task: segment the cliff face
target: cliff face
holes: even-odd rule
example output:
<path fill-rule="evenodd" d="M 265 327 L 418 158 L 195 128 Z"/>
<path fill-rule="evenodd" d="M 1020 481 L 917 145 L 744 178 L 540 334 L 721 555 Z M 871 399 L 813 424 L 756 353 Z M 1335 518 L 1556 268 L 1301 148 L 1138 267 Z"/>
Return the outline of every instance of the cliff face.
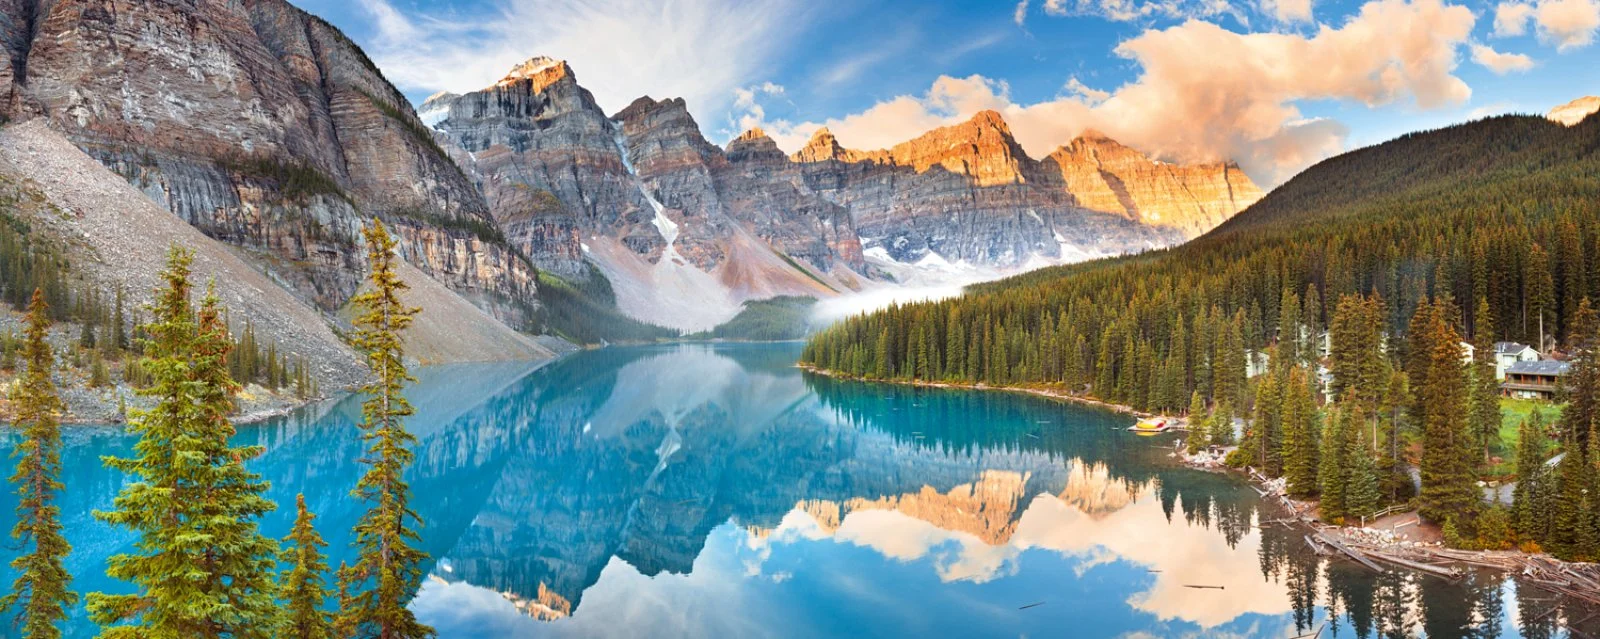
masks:
<path fill-rule="evenodd" d="M 707 141 L 681 99 L 640 98 L 608 118 L 564 62 L 538 57 L 518 66 L 493 86 L 465 95 L 437 94 L 421 105 L 424 118 L 485 193 L 492 215 L 517 247 L 546 269 L 576 275 L 591 261 L 612 281 L 621 308 L 636 317 L 685 329 L 703 329 L 732 316 L 744 300 L 781 294 L 826 295 L 861 287 L 866 279 L 933 264 L 965 263 L 997 272 L 1171 245 L 1203 232 L 1259 197 L 1259 191 L 1232 165 L 1173 166 L 1157 162 L 1101 136 L 1086 136 L 1041 162 L 1027 156 L 998 112 L 985 111 L 958 125 L 941 128 L 887 150 L 861 151 L 845 148 L 824 128 L 790 157 L 760 130 L 746 132 L 721 149 Z"/>
<path fill-rule="evenodd" d="M 824 198 L 849 210 L 864 247 L 879 260 L 920 264 L 929 259 L 1013 269 L 1032 263 L 1070 261 L 1171 244 L 1184 239 L 1177 231 L 1078 205 L 1055 170 L 1026 156 L 997 112 L 985 111 L 958 125 L 937 129 L 886 151 L 866 152 L 843 149 L 826 129 L 819 130 L 790 160 L 799 166 L 806 183 Z"/>
<path fill-rule="evenodd" d="M 278 277 L 327 310 L 339 307 L 354 291 L 365 265 L 358 233 L 367 220 L 379 216 L 397 225 L 406 258 L 457 290 L 502 300 L 532 299 L 533 270 L 497 242 L 483 197 L 440 149 L 404 99 L 349 40 L 331 26 L 281 0 L 223 2 L 102 0 L 10 0 L 0 4 L 0 25 L 10 62 L 0 80 L 8 118 L 42 116 L 81 148 L 123 176 L 162 205 L 211 236 L 261 252 Z M 496 306 L 513 317 L 518 304 Z"/>
<path fill-rule="evenodd" d="M 622 238 L 635 251 L 658 256 L 664 245 L 650 223 L 654 213 L 633 179 L 618 142 L 619 133 L 565 63 L 537 57 L 517 67 L 496 85 L 461 96 L 435 98 L 425 110 L 435 115 L 442 140 L 482 190 L 492 214 L 513 245 L 523 250 L 543 269 L 574 276 L 583 270 L 579 235 L 585 230 Z"/>
<path fill-rule="evenodd" d="M 705 330 L 734 316 L 744 300 L 789 294 L 824 295 L 844 288 L 828 275 L 833 253 L 810 219 L 795 221 L 769 214 L 764 223 L 745 224 L 754 200 L 721 149 L 705 140 L 681 99 L 658 101 L 645 97 L 608 118 L 564 62 L 537 57 L 519 65 L 493 86 L 460 96 L 441 95 L 428 99 L 423 109 L 442 143 L 482 188 L 493 216 L 510 241 L 543 268 L 567 275 L 583 274 L 586 261 L 595 264 L 610 280 L 621 310 L 641 319 L 687 330 Z M 786 260 L 790 243 L 801 256 L 817 255 L 810 270 Z M 831 243 L 848 247 L 855 239 L 847 221 Z M 827 210 L 838 222 L 837 208 Z"/>
<path fill-rule="evenodd" d="M 1059 171 L 1067 191 L 1082 208 L 1126 217 L 1147 225 L 1179 229 L 1187 239 L 1197 237 L 1261 198 L 1265 194 L 1233 163 L 1213 163 L 1180 166 L 1156 161 L 1101 134 L 1091 130 L 1052 153 L 1042 163 Z"/>

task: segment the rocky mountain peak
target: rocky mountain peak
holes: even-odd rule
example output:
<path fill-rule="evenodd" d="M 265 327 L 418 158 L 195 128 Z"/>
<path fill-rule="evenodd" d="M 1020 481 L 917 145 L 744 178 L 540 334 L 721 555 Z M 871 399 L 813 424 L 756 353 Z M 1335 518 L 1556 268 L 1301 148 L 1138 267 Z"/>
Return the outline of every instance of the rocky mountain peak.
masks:
<path fill-rule="evenodd" d="M 888 153 L 894 164 L 913 167 L 920 173 L 938 166 L 949 172 L 973 177 L 981 187 L 1025 182 L 1024 169 L 1033 163 L 1013 137 L 1002 116 L 994 110 L 984 110 L 975 114 L 965 122 L 932 130 L 917 138 L 894 146 Z"/>
<path fill-rule="evenodd" d="M 565 61 L 542 56 L 536 56 L 516 65 L 499 81 L 493 86 L 500 87 L 526 81 L 532 83 L 534 91 L 538 91 L 564 78 L 576 79 L 572 70 Z"/>
<path fill-rule="evenodd" d="M 1592 114 L 1600 110 L 1600 97 L 1592 96 L 1584 96 L 1552 109 L 1547 115 L 1549 119 L 1569 127 L 1577 124 Z"/>
<path fill-rule="evenodd" d="M 622 110 L 612 115 L 610 119 L 620 122 L 634 122 L 644 117 L 653 118 L 688 119 L 692 125 L 692 117 L 688 111 L 686 101 L 682 98 L 670 98 L 658 101 L 647 95 L 636 99 Z"/>
<path fill-rule="evenodd" d="M 419 118 L 429 127 L 434 127 L 448 116 L 449 108 L 462 96 L 448 91 L 440 91 L 429 96 L 417 107 L 416 112 Z"/>
<path fill-rule="evenodd" d="M 821 127 L 813 133 L 804 147 L 791 156 L 792 160 L 798 162 L 819 162 L 831 160 L 844 160 L 844 150 L 827 127 Z"/>
<path fill-rule="evenodd" d="M 1007 136 L 1011 135 L 1008 125 L 1000 113 L 991 109 L 986 109 L 976 113 L 968 120 L 968 124 L 984 128 L 997 129 L 1002 132 Z"/>
<path fill-rule="evenodd" d="M 775 160 L 787 160 L 786 156 L 773 140 L 761 128 L 757 127 L 744 132 L 727 144 L 725 152 L 729 160 L 733 162 L 739 162 L 752 159 Z"/>

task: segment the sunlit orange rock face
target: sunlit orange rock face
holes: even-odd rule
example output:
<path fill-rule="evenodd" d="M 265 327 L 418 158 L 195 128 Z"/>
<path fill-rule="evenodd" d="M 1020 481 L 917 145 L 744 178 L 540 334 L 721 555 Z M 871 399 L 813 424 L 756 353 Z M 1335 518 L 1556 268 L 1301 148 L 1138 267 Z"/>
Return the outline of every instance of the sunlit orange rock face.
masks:
<path fill-rule="evenodd" d="M 1179 228 L 1189 239 L 1204 233 L 1261 198 L 1264 194 L 1234 163 L 1178 165 L 1154 161 L 1145 155 L 1091 129 L 1049 155 L 1045 162 L 1058 168 L 1066 189 L 1082 208 L 1125 216 L 1148 225 Z"/>
<path fill-rule="evenodd" d="M 1552 120 L 1567 126 L 1574 126 L 1590 115 L 1600 110 L 1600 97 L 1592 96 L 1585 96 L 1552 109 L 1547 117 Z"/>

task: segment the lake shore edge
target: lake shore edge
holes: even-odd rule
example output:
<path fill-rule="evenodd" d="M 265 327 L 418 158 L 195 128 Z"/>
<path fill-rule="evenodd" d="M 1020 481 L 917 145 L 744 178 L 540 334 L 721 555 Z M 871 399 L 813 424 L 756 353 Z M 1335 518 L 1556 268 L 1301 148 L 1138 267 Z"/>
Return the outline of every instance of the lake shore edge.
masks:
<path fill-rule="evenodd" d="M 1018 393 L 1065 401 L 1131 415 L 1138 418 L 1151 417 L 1156 415 L 1126 405 L 1107 402 L 1045 387 L 977 384 L 957 382 L 937 382 L 922 380 L 886 380 L 845 374 L 803 363 L 796 363 L 796 367 L 806 372 L 842 380 L 930 388 L 994 391 Z"/>
<path fill-rule="evenodd" d="M 1264 503 L 1271 503 L 1290 512 L 1291 517 L 1258 523 L 1258 527 L 1270 525 L 1294 525 L 1308 531 L 1307 541 L 1321 556 L 1340 557 L 1373 569 L 1373 559 L 1416 572 L 1446 579 L 1459 579 L 1462 573 L 1435 565 L 1440 563 L 1498 570 L 1549 592 L 1600 606 L 1600 567 L 1593 563 L 1561 561 L 1545 553 L 1529 553 L 1518 550 L 1463 550 L 1444 548 L 1439 542 L 1410 542 L 1406 545 L 1377 544 L 1378 528 L 1327 524 L 1311 516 L 1319 501 L 1292 499 L 1251 468 L 1239 469 L 1230 467 L 1211 456 L 1189 457 L 1179 449 L 1173 455 L 1179 465 L 1194 469 L 1233 475 L 1257 492 Z M 977 384 L 915 380 L 885 380 L 845 374 L 798 362 L 796 367 L 806 372 L 843 380 L 917 387 L 1011 392 L 1031 395 L 1105 409 L 1141 418 L 1155 416 L 1131 407 L 1040 387 Z M 1413 509 L 1392 515 L 1417 517 L 1415 525 L 1427 527 Z M 1330 532 L 1338 538 L 1329 540 Z"/>

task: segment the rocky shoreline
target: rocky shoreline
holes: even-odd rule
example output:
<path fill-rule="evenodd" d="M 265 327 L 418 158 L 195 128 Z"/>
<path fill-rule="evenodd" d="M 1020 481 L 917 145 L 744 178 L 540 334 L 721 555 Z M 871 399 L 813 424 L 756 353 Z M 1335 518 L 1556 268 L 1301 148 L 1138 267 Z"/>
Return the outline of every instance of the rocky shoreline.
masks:
<path fill-rule="evenodd" d="M 1342 526 L 1324 523 L 1313 517 L 1319 503 L 1315 500 L 1297 500 L 1287 496 L 1285 480 L 1268 478 L 1247 467 L 1241 471 L 1220 463 L 1227 453 L 1216 454 L 1204 451 L 1192 456 L 1178 448 L 1172 455 L 1188 467 L 1239 475 L 1259 494 L 1264 502 L 1276 504 L 1288 511 L 1288 517 L 1259 522 L 1259 526 L 1279 525 L 1298 526 L 1307 531 L 1306 542 L 1318 555 L 1344 557 L 1380 573 L 1380 562 L 1450 580 L 1460 579 L 1470 569 L 1491 569 L 1508 573 L 1520 581 L 1550 592 L 1600 606 L 1600 564 L 1562 561 L 1545 553 L 1531 553 L 1518 550 L 1464 550 L 1445 547 L 1438 527 L 1424 520 L 1413 510 L 1380 512 L 1380 516 L 1363 526 Z M 1398 532 L 1405 527 L 1412 527 L 1410 531 Z"/>
<path fill-rule="evenodd" d="M 1238 475 L 1267 502 L 1286 509 L 1288 517 L 1259 522 L 1258 526 L 1282 525 L 1299 526 L 1307 531 L 1306 541 L 1319 555 L 1344 557 L 1381 572 L 1377 561 L 1451 580 L 1465 575 L 1464 569 L 1497 569 L 1544 590 L 1600 607 L 1600 564 L 1562 561 L 1544 553 L 1529 553 L 1517 550 L 1458 550 L 1444 547 L 1436 527 L 1420 519 L 1414 511 L 1395 512 L 1366 526 L 1336 526 L 1318 521 L 1313 515 L 1317 502 L 1294 500 L 1287 496 L 1283 481 L 1266 478 L 1249 469 L 1242 471 L 1224 465 L 1225 451 L 1218 455 L 1205 450 L 1192 457 L 1179 448 L 1171 454 L 1178 462 L 1190 468 Z M 1107 409 L 1140 417 L 1152 416 L 1129 406 L 1109 403 L 1048 388 L 899 380 L 879 380 L 847 375 L 799 363 L 795 366 L 809 373 L 840 379 L 921 387 L 1000 391 L 1023 393 Z M 1398 528 L 1413 526 L 1415 532 L 1397 533 Z"/>

